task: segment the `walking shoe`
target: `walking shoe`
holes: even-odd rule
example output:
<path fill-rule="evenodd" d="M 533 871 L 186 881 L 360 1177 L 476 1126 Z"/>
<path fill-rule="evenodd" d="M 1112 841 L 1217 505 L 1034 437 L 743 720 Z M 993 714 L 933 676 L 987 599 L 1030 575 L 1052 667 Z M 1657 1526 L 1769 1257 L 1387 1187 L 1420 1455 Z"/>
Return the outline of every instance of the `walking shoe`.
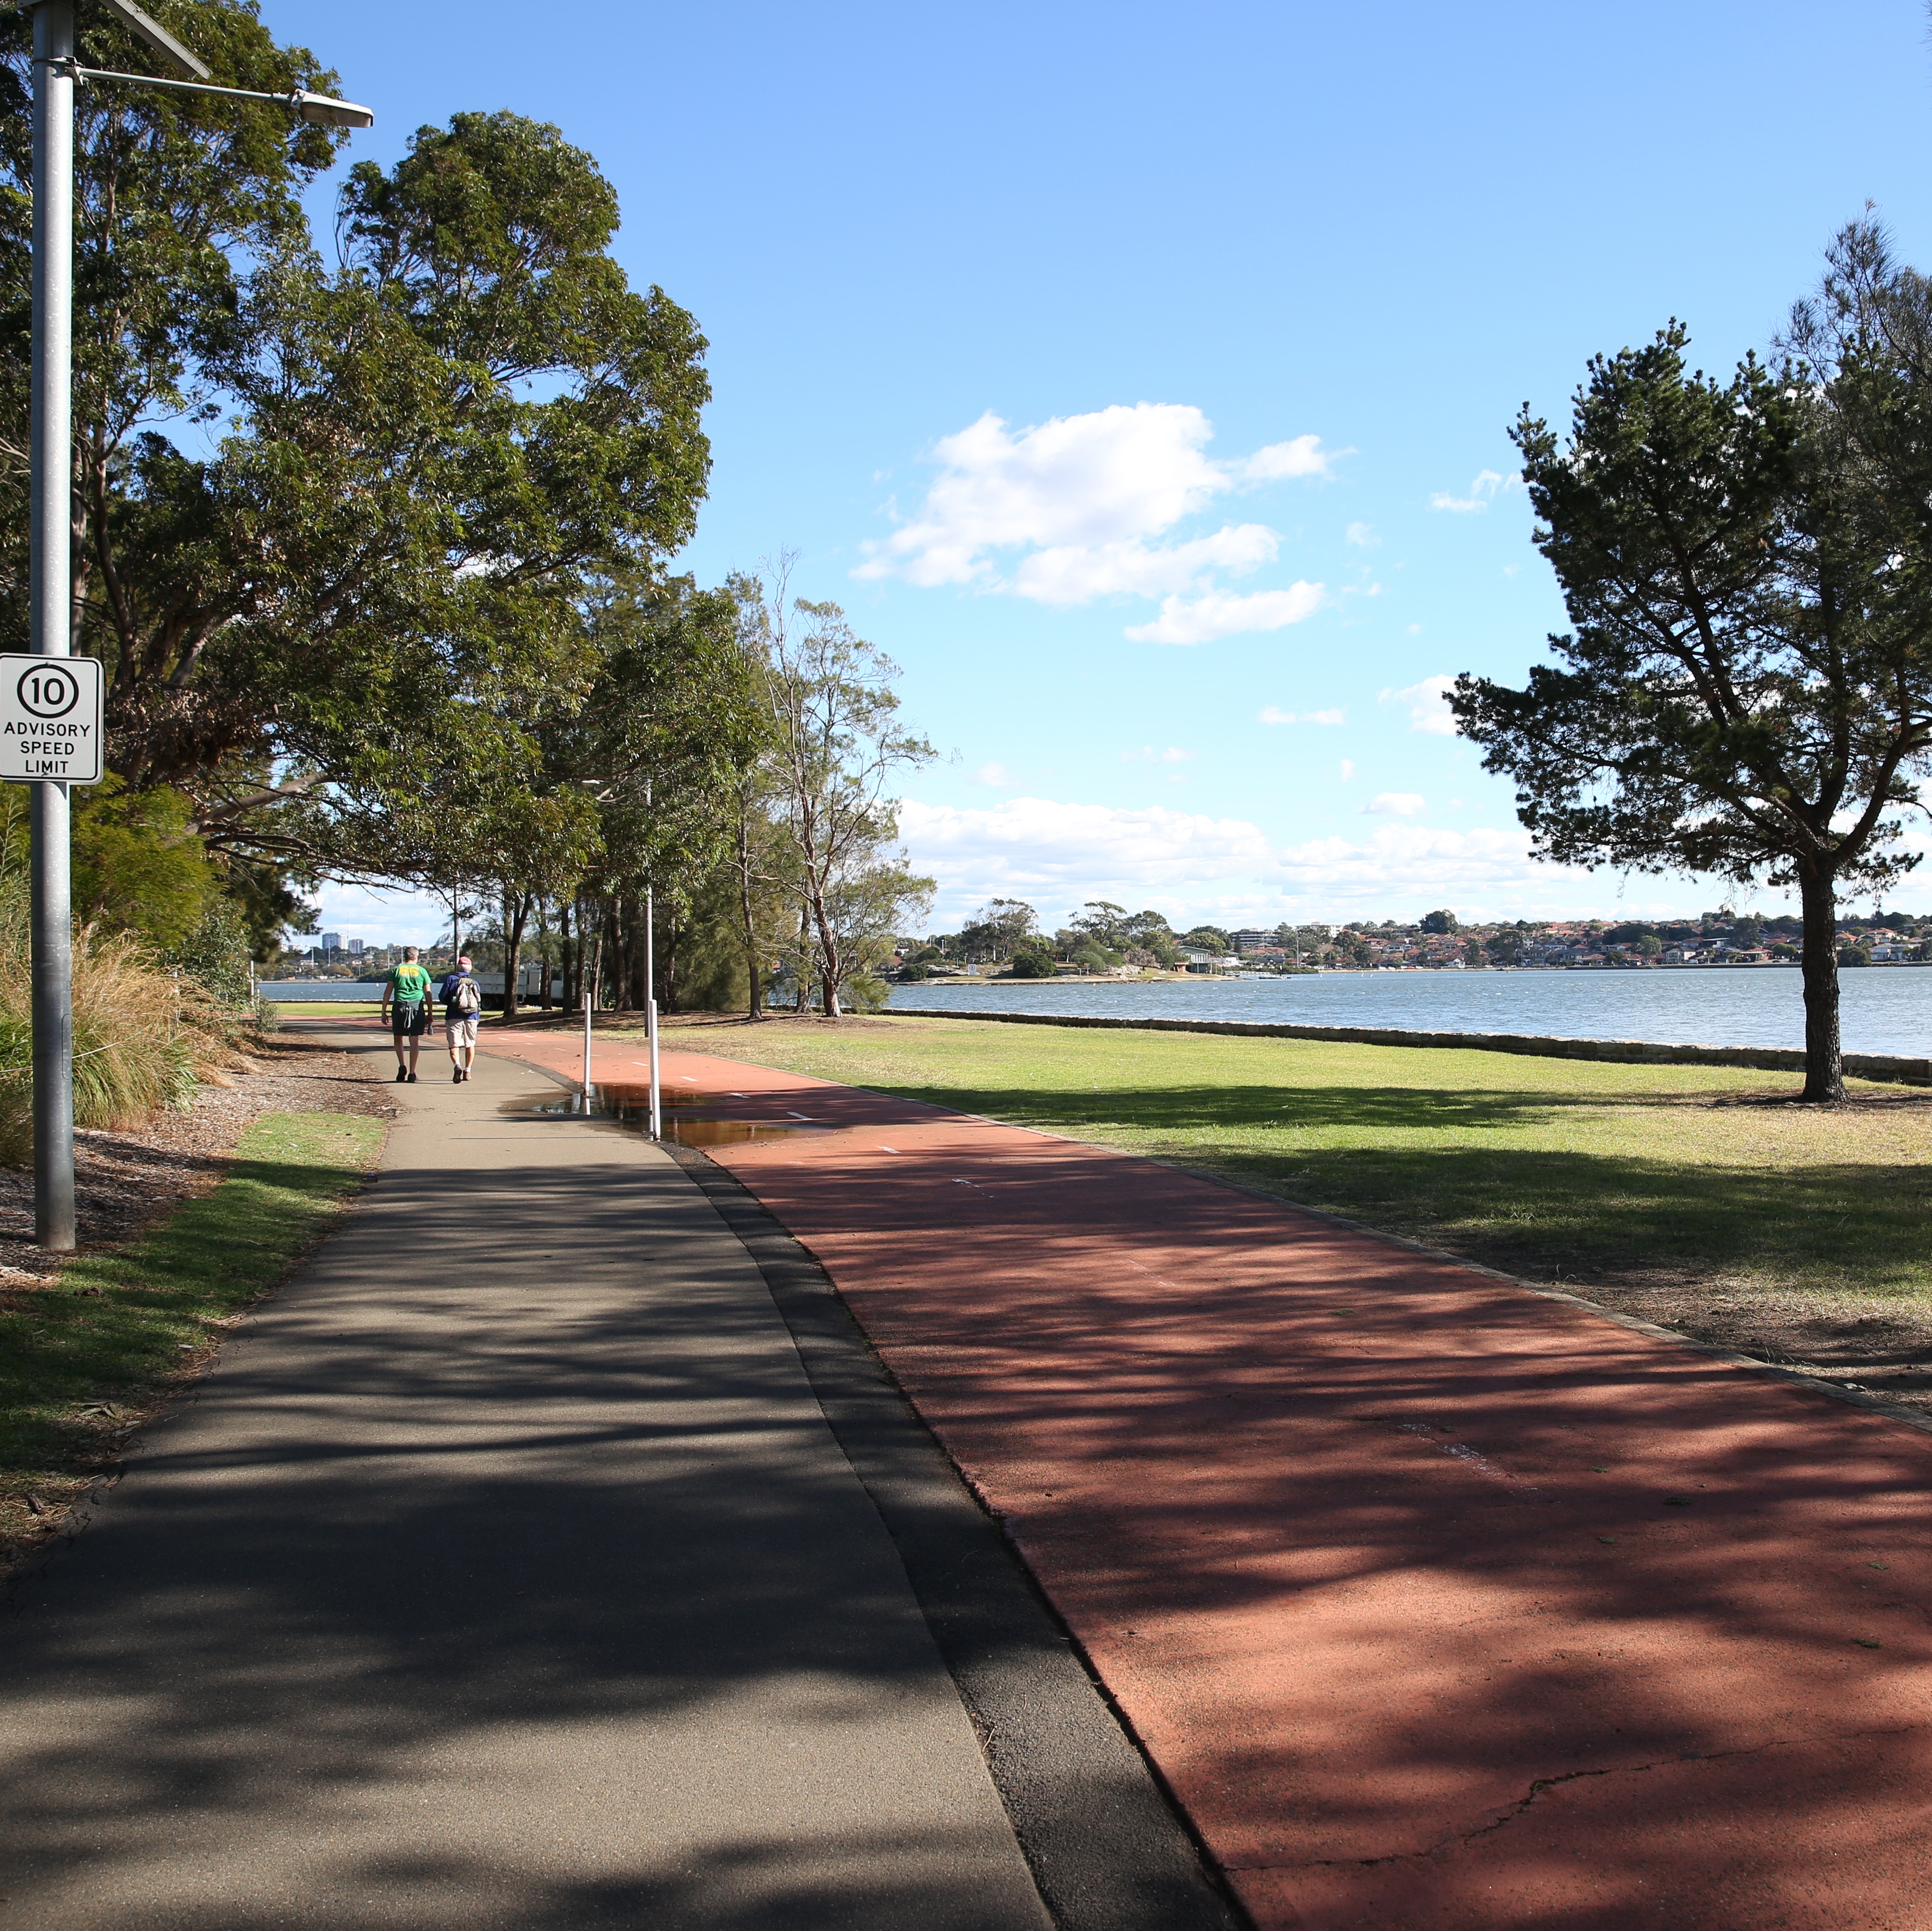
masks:
<path fill-rule="evenodd" d="M 407 1081 L 410 1083 L 416 1083 L 418 1079 L 418 1075 L 416 1071 L 411 1070 L 407 1075 Z"/>
<path fill-rule="evenodd" d="M 461 1083 L 463 1075 L 460 1069 L 452 1068 L 452 1083 Z"/>
<path fill-rule="evenodd" d="M 409 1077 L 405 1067 L 399 1064 L 395 1078 L 396 1083 L 404 1083 Z"/>

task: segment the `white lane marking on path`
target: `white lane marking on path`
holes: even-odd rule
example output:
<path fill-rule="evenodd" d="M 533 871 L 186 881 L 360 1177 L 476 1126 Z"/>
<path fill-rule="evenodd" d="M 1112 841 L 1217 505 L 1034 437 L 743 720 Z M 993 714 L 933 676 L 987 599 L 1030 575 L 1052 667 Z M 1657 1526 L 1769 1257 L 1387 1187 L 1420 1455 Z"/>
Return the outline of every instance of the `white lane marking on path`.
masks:
<path fill-rule="evenodd" d="M 876 1150 L 890 1153 L 898 1154 L 901 1150 L 881 1144 Z"/>

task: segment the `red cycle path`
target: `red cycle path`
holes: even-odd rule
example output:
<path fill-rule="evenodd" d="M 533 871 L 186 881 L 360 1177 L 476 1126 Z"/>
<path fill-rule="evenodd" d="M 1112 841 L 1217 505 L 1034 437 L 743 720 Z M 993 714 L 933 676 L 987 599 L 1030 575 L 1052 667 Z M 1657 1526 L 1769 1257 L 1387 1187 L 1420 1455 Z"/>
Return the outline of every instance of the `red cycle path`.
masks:
<path fill-rule="evenodd" d="M 1812 1931 L 1932 1927 L 1931 1437 L 1456 1266 L 1140 1159 L 740 1062 L 668 1051 L 666 1084 L 704 1091 L 741 1118 L 837 1129 L 710 1149 L 826 1266 L 903 1387 L 1024 1553 L 1258 1924 L 1318 1931 Z M 580 1049 L 557 1035 L 504 1034 L 488 1048 L 572 1073 Z M 635 1047 L 598 1043 L 599 1079 L 640 1078 Z"/>

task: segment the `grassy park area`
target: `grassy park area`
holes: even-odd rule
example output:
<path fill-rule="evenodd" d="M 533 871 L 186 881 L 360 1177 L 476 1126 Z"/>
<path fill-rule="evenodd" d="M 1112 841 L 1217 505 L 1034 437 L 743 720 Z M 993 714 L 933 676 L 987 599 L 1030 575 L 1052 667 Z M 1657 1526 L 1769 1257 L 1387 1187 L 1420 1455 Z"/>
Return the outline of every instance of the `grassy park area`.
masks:
<path fill-rule="evenodd" d="M 1932 1351 L 1932 1093 L 1859 1084 L 1843 1109 L 1792 1106 L 1796 1076 L 1726 1068 L 1639 1066 L 1468 1051 L 902 1018 L 815 1027 L 808 1022 L 706 1029 L 690 1046 L 920 1099 L 1166 1160 L 1330 1212 L 1771 1358 L 1807 1362 L 1867 1387 L 1911 1399 Z"/>
<path fill-rule="evenodd" d="M 0 1295 L 0 1566 L 60 1511 L 86 1481 L 106 1466 L 126 1431 L 158 1411 L 204 1363 L 240 1312 L 284 1276 L 296 1258 L 330 1227 L 375 1159 L 384 1129 L 381 1120 L 348 1114 L 266 1113 L 247 1128 L 226 1177 L 148 1235 L 122 1249 L 79 1257 L 62 1268 L 52 1286 Z"/>

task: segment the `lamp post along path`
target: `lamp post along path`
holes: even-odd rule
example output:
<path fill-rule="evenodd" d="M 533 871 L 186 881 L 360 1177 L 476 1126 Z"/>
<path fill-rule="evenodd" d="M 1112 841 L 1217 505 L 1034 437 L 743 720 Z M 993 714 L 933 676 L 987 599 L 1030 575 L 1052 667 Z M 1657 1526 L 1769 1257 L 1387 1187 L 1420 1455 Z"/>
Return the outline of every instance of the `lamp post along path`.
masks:
<path fill-rule="evenodd" d="M 37 657 L 70 655 L 71 370 L 74 0 L 42 0 L 34 16 L 32 139 L 34 178 L 30 442 L 30 645 Z M 70 1251 L 76 1243 L 73 1095 L 70 798 L 65 781 L 33 781 L 30 792 L 32 1050 L 36 1240 L 55 1251 Z"/>
<path fill-rule="evenodd" d="M 279 103 L 308 122 L 346 128 L 374 125 L 368 108 L 297 89 L 284 95 L 214 85 L 201 61 L 130 0 L 98 0 L 98 4 L 185 78 L 176 79 L 80 67 L 75 58 L 76 0 L 27 0 L 33 10 L 32 342 L 30 445 L 30 649 L 36 658 L 71 657 L 72 318 L 74 99 L 76 85 L 100 80 Z M 32 1060 L 36 1240 L 50 1250 L 70 1251 L 76 1243 L 74 1141 L 70 784 L 97 781 L 102 773 L 100 666 L 58 679 L 14 658 L 0 668 L 0 729 L 19 721 L 31 730 L 40 762 L 32 769 L 0 768 L 0 781 L 30 784 Z M 83 724 L 92 728 L 92 760 L 59 756 L 62 745 L 80 747 Z"/>

